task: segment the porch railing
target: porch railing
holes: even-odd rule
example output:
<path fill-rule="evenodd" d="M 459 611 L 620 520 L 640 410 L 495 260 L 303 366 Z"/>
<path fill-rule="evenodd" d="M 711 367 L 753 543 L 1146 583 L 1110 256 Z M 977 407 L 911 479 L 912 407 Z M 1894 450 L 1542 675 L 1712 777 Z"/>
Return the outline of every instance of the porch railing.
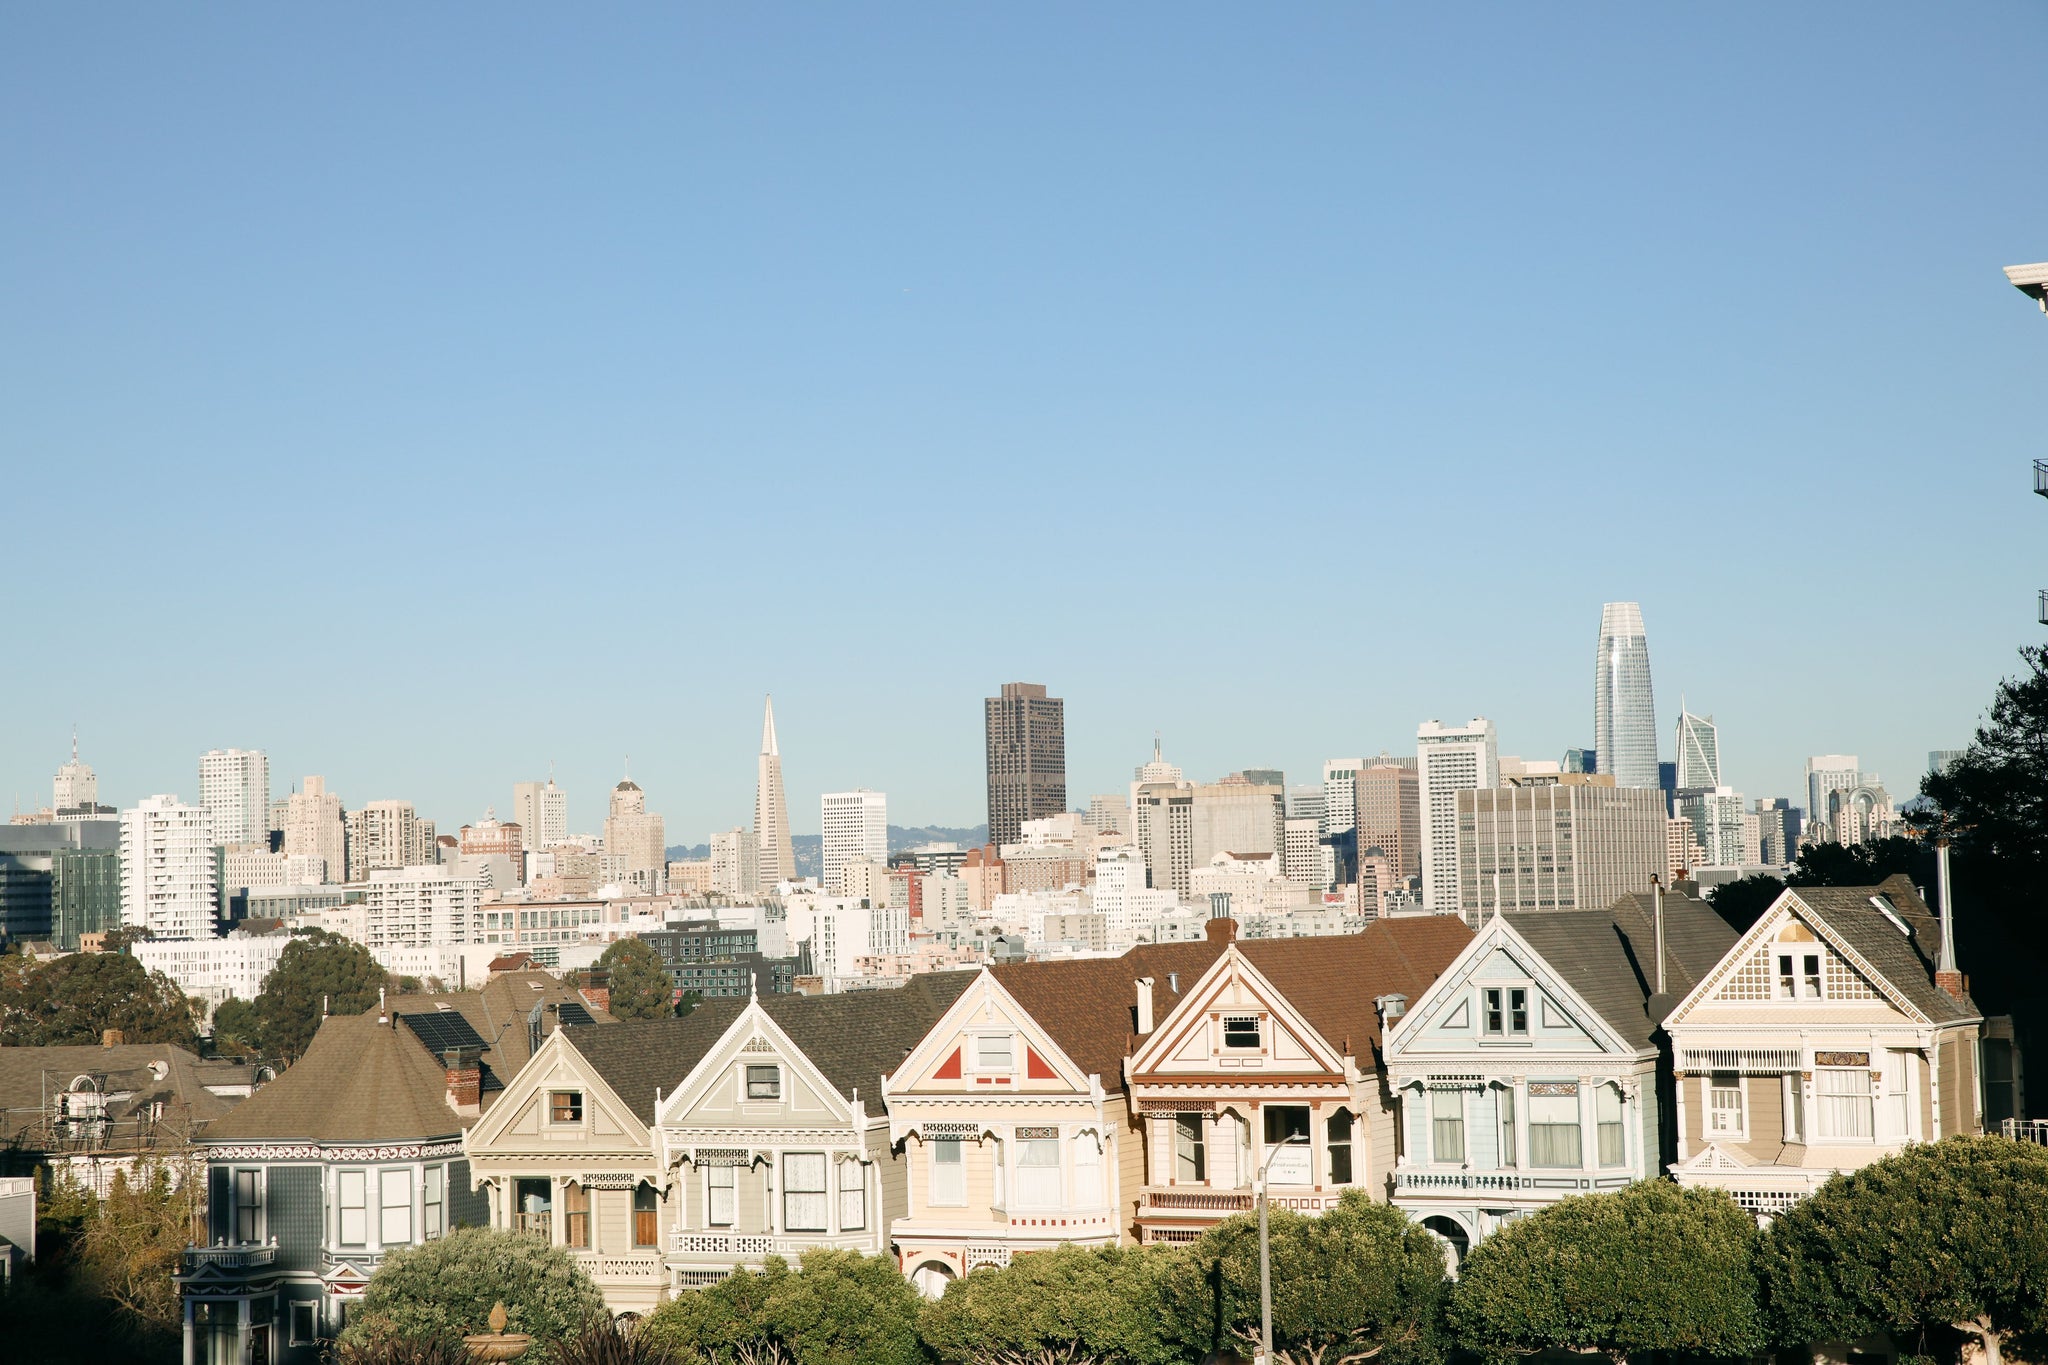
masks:
<path fill-rule="evenodd" d="M 2048 1120 L 2040 1119 L 2025 1120 L 2015 1119 L 2005 1119 L 2001 1126 L 2002 1135 L 2012 1140 L 2048 1146 Z"/>

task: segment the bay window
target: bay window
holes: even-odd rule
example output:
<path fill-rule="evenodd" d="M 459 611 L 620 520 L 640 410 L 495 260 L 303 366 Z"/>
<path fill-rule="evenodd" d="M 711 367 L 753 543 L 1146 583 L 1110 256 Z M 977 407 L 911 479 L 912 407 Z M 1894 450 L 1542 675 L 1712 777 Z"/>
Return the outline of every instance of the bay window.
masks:
<path fill-rule="evenodd" d="M 637 1248 L 649 1248 L 658 1245 L 658 1194 L 652 1185 L 644 1180 L 634 1186 L 632 1202 L 633 1245 Z"/>
<path fill-rule="evenodd" d="M 1746 1109 L 1742 1075 L 1730 1072 L 1711 1073 L 1707 1083 L 1708 1099 L 1707 1110 L 1709 1135 L 1739 1138 L 1746 1134 Z"/>
<path fill-rule="evenodd" d="M 385 1247 L 412 1242 L 412 1170 L 402 1169 L 385 1169 L 379 1173 L 380 1211 L 380 1241 Z"/>
<path fill-rule="evenodd" d="M 1814 1073 L 1819 1136 L 1824 1139 L 1866 1140 L 1874 1136 L 1870 1070 L 1866 1067 L 1818 1067 Z"/>
<path fill-rule="evenodd" d="M 1532 1082 L 1529 1086 L 1529 1125 L 1531 1162 L 1535 1167 L 1556 1168 L 1579 1168 L 1583 1166 L 1578 1086 L 1576 1082 Z"/>
<path fill-rule="evenodd" d="M 1017 1142 L 1016 1203 L 1019 1207 L 1040 1209 L 1059 1207 L 1062 1202 L 1060 1144 L 1058 1136 L 1024 1136 L 1032 1130 L 1020 1129 Z"/>
<path fill-rule="evenodd" d="M 1596 1132 L 1598 1163 L 1603 1167 L 1616 1167 L 1626 1163 L 1626 1142 L 1623 1101 L 1619 1088 L 1611 1084 L 1602 1084 L 1596 1090 Z"/>
<path fill-rule="evenodd" d="M 1200 1113 L 1180 1113 L 1175 1116 L 1174 1129 L 1174 1184 L 1200 1184 L 1207 1182 L 1206 1163 L 1205 1116 Z"/>
<path fill-rule="evenodd" d="M 736 1212 L 736 1166 L 729 1164 L 714 1164 L 706 1169 L 707 1206 L 706 1219 L 708 1227 L 729 1227 L 734 1225 Z"/>
<path fill-rule="evenodd" d="M 573 1248 L 585 1249 L 589 1248 L 590 1198 L 588 1190 L 577 1182 L 564 1182 L 561 1192 L 561 1202 L 563 1214 L 564 1245 Z"/>
<path fill-rule="evenodd" d="M 783 1157 L 784 1226 L 787 1231 L 822 1232 L 828 1230 L 827 1161 L 824 1153 L 788 1153 Z"/>
<path fill-rule="evenodd" d="M 368 1227 L 367 1172 L 360 1169 L 350 1169 L 337 1172 L 338 1242 L 345 1246 L 364 1246 L 368 1240 Z"/>
<path fill-rule="evenodd" d="M 1353 1118 L 1349 1110 L 1340 1109 L 1326 1120 L 1326 1156 L 1327 1182 L 1332 1185 L 1347 1185 L 1353 1182 L 1352 1146 Z"/>
<path fill-rule="evenodd" d="M 1440 1164 L 1462 1164 L 1465 1158 L 1463 1091 L 1439 1089 L 1429 1091 L 1433 1160 Z"/>
<path fill-rule="evenodd" d="M 939 1138 L 930 1143 L 932 1155 L 930 1201 L 932 1205 L 954 1207 L 966 1204 L 963 1142 L 956 1138 Z"/>
<path fill-rule="evenodd" d="M 864 1230 L 866 1226 L 866 1192 L 865 1167 L 858 1159 L 846 1158 L 838 1164 L 839 1186 L 839 1226 L 842 1231 Z"/>
<path fill-rule="evenodd" d="M 1499 1166 L 1504 1169 L 1512 1169 L 1518 1165 L 1517 1155 L 1518 1151 L 1515 1094 L 1512 1088 L 1503 1086 L 1496 1089 L 1500 1152 Z"/>

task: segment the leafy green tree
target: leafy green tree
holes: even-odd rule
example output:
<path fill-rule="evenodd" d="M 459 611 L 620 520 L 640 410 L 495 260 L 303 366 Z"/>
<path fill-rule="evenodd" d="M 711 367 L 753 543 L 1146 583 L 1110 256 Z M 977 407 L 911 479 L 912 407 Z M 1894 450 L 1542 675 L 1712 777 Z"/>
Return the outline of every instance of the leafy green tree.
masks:
<path fill-rule="evenodd" d="M 1884 1331 L 1907 1353 L 1928 1355 L 1929 1338 L 1949 1329 L 1980 1346 L 1986 1365 L 2000 1365 L 2007 1351 L 2037 1361 L 2048 1348 L 2048 1150 L 1998 1137 L 1955 1137 L 1907 1150 L 1827 1182 L 1817 1193 L 1777 1218 L 1763 1238 L 1759 1256 L 1771 1334 L 1786 1345 L 1854 1340 Z"/>
<path fill-rule="evenodd" d="M 703 998 L 700 992 L 693 990 L 681 991 L 674 1007 L 674 1016 L 680 1018 L 689 1016 L 702 1002 Z"/>
<path fill-rule="evenodd" d="M 387 1256 L 373 1275 L 341 1341 L 349 1346 L 365 1347 L 393 1339 L 450 1338 L 489 1331 L 488 1318 L 495 1303 L 506 1305 L 509 1331 L 532 1334 L 535 1343 L 522 1360 L 547 1365 L 559 1344 L 579 1335 L 590 1321 L 608 1313 L 601 1293 L 570 1253 L 524 1233 L 469 1227 Z"/>
<path fill-rule="evenodd" d="M 1554 1348 L 1604 1353 L 1617 1361 L 1649 1351 L 1711 1357 L 1750 1356 L 1764 1346 L 1755 1267 L 1755 1220 L 1724 1193 L 1654 1180 L 1616 1192 L 1573 1197 L 1502 1227 L 1470 1252 L 1449 1303 L 1448 1320 L 1459 1345 L 1488 1361 L 1504 1361 Z"/>
<path fill-rule="evenodd" d="M 866 1257 L 849 1251 L 822 1249 L 806 1253 L 797 1274 L 780 1258 L 769 1258 L 762 1273 L 739 1271 L 720 1283 L 666 1303 L 640 1325 L 641 1335 L 685 1361 L 721 1365 L 922 1365 L 926 1358 L 917 1330 L 921 1300 L 889 1256 Z"/>
<path fill-rule="evenodd" d="M 1083 1362 L 1108 1362 L 1117 1365 L 1162 1365 L 1176 1356 L 1161 1337 L 1156 1281 L 1170 1252 L 1160 1248 L 1087 1250 L 1069 1245 L 1018 1259 L 1004 1269 L 984 1268 L 948 1285 L 944 1296 L 924 1307 L 919 1327 L 926 1344 L 942 1365 L 1079 1365 Z"/>
<path fill-rule="evenodd" d="M 0 1045 L 23 1046 L 98 1044 L 107 1030 L 118 1030 L 127 1043 L 170 1043 L 193 1049 L 198 1045 L 192 1016 L 182 993 L 164 973 L 147 971 L 134 958 L 118 953 L 78 954 L 39 964 L 27 957 L 9 957 L 0 962 Z"/>
<path fill-rule="evenodd" d="M 673 983 L 656 950 L 640 938 L 628 937 L 615 941 L 606 948 L 595 965 L 597 970 L 607 973 L 610 1014 L 619 1019 L 649 1019 L 670 1017 L 673 1012 Z"/>
<path fill-rule="evenodd" d="M 1346 1192 L 1336 1208 L 1314 1218 L 1279 1209 L 1269 1213 L 1274 1356 L 1288 1365 L 1337 1365 L 1371 1358 L 1385 1365 L 1428 1365 L 1442 1359 L 1441 1310 L 1447 1284 L 1441 1243 L 1406 1216 L 1354 1189 Z M 1256 1215 L 1243 1213 L 1220 1224 L 1167 1263 L 1158 1283 L 1162 1329 L 1188 1356 L 1230 1351 L 1251 1356 L 1260 1335 L 1259 1252 Z"/>
<path fill-rule="evenodd" d="M 1801 850 L 1787 880 L 1791 886 L 1872 886 L 1897 873 L 1906 873 L 1919 885 L 1930 885 L 1934 874 L 1932 851 L 1924 843 L 1908 838 L 1894 836 L 1853 846 L 1830 842 L 1812 844 Z"/>
<path fill-rule="evenodd" d="M 261 1016 L 252 1003 L 230 997 L 215 1008 L 213 1020 L 213 1038 L 215 1053 L 222 1055 L 251 1055 L 259 1053 L 262 1030 Z"/>
<path fill-rule="evenodd" d="M 1756 874 L 1724 883 L 1711 889 L 1707 894 L 1711 906 L 1722 919 L 1739 933 L 1745 932 L 1757 922 L 1785 889 L 1786 883 L 1777 877 L 1767 874 Z"/>
<path fill-rule="evenodd" d="M 321 930 L 311 930 L 286 945 L 277 965 L 266 978 L 253 1006 L 260 1022 L 261 1048 L 266 1055 L 295 1061 L 309 1044 L 324 1014 L 359 1014 L 378 1002 L 379 990 L 387 986 L 387 975 L 364 945 Z"/>

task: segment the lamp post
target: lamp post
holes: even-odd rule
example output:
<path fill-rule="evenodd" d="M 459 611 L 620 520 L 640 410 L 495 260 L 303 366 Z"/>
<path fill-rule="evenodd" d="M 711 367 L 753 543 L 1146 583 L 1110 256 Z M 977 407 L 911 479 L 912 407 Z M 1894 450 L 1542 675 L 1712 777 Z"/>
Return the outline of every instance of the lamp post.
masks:
<path fill-rule="evenodd" d="M 1275 1145 L 1262 1164 L 1257 1189 L 1260 1268 L 1260 1289 L 1261 1323 L 1260 1350 L 1255 1365 L 1271 1365 L 1273 1346 L 1271 1294 L 1270 1253 L 1268 1226 L 1268 1190 L 1270 1167 L 1275 1157 L 1289 1145 L 1309 1143 L 1308 1135 L 1296 1134 Z"/>

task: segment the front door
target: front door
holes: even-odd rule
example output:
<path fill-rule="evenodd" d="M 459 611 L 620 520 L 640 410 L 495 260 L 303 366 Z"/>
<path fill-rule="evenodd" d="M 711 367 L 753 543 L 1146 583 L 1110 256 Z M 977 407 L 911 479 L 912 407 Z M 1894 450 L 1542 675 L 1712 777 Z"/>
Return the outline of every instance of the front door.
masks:
<path fill-rule="evenodd" d="M 271 1365 L 271 1333 L 272 1329 L 270 1324 L 258 1324 L 250 1328 L 250 1348 L 249 1365 Z"/>

